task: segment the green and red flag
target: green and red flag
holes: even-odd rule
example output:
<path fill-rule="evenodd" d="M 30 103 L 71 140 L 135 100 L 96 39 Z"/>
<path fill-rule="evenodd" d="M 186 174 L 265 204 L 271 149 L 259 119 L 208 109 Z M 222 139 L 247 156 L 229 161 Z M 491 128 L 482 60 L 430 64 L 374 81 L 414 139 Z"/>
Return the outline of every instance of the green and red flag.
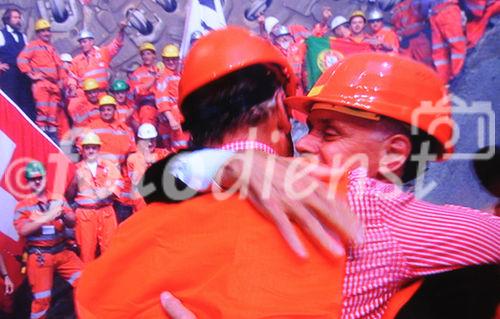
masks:
<path fill-rule="evenodd" d="M 356 43 L 348 40 L 329 37 L 309 37 L 306 41 L 307 51 L 306 55 L 307 85 L 307 91 L 311 88 L 322 73 L 328 68 L 346 56 L 357 53 L 373 51 L 370 45 L 366 43 Z"/>

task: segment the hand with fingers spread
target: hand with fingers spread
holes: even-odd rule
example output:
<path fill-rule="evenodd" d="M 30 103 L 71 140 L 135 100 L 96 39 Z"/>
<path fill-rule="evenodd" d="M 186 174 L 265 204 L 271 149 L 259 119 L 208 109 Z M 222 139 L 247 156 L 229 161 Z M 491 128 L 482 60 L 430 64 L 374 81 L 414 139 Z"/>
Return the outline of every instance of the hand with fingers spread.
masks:
<path fill-rule="evenodd" d="M 246 192 L 252 204 L 258 208 L 260 212 L 273 221 L 288 244 L 295 253 L 305 259 L 308 255 L 294 228 L 292 222 L 296 224 L 317 244 L 334 257 L 344 255 L 344 245 L 362 243 L 362 230 L 357 219 L 348 208 L 344 173 L 332 177 L 332 170 L 319 164 L 315 161 L 311 162 L 303 158 L 288 158 L 271 156 L 256 152 L 247 152 L 238 160 L 230 159 L 220 171 L 217 183 L 224 189 L 229 190 L 235 187 L 240 187 L 240 192 Z M 245 174 L 244 169 L 250 170 L 252 174 Z"/>

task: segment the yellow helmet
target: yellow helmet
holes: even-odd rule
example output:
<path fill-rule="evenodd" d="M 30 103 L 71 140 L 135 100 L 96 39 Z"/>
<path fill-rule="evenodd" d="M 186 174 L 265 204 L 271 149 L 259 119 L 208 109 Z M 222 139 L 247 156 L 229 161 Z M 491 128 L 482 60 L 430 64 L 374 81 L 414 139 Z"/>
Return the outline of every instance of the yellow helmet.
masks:
<path fill-rule="evenodd" d="M 83 138 L 81 145 L 101 145 L 102 143 L 99 137 L 96 133 L 92 132 L 88 132 Z"/>
<path fill-rule="evenodd" d="M 144 43 L 140 46 L 139 51 L 142 52 L 146 50 L 150 50 L 156 53 L 156 49 L 154 45 L 153 44 L 149 42 L 146 42 Z"/>
<path fill-rule="evenodd" d="M 178 58 L 180 55 L 179 49 L 176 45 L 172 44 L 167 44 L 163 49 L 162 53 L 162 57 L 169 58 Z"/>
<path fill-rule="evenodd" d="M 35 31 L 37 31 L 45 29 L 50 29 L 51 27 L 51 25 L 49 21 L 45 19 L 38 19 L 35 24 Z"/>
<path fill-rule="evenodd" d="M 109 95 L 105 95 L 99 99 L 99 106 L 110 105 L 114 105 L 115 107 L 117 103 L 115 99 L 115 98 Z"/>
<path fill-rule="evenodd" d="M 88 78 L 84 80 L 83 85 L 83 90 L 86 91 L 95 90 L 99 88 L 99 84 L 96 79 L 90 78 Z"/>
<path fill-rule="evenodd" d="M 349 19 L 350 22 L 354 17 L 362 17 L 366 23 L 366 17 L 363 11 L 361 10 L 356 10 L 354 11 L 353 11 Z"/>

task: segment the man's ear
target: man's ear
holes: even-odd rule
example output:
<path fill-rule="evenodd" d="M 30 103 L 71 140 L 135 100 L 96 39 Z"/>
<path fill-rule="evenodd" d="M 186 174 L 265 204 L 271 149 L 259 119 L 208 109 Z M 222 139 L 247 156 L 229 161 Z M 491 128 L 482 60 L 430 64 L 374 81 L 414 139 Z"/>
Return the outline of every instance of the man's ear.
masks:
<path fill-rule="evenodd" d="M 411 153 L 411 149 L 412 145 L 409 137 L 403 134 L 394 134 L 386 139 L 383 143 L 383 147 L 379 165 L 378 173 L 384 176 L 387 176 L 392 173 L 398 176 L 402 176 L 404 165 Z"/>
<path fill-rule="evenodd" d="M 278 128 L 286 134 L 290 133 L 291 129 L 291 126 L 288 113 L 286 107 L 283 102 L 285 97 L 284 92 L 280 90 L 281 91 L 276 94 L 275 100 L 276 98 L 276 107 L 278 123 Z"/>

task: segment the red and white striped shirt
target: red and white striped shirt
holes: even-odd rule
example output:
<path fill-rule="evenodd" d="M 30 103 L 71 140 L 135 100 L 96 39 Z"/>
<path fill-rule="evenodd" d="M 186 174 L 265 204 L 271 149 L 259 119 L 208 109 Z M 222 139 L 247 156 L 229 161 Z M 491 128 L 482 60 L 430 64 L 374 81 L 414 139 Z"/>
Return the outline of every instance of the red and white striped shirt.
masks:
<path fill-rule="evenodd" d="M 220 147 L 220 149 L 224 150 L 228 150 L 236 152 L 241 151 L 252 150 L 256 150 L 264 152 L 271 155 L 277 154 L 276 153 L 272 147 L 267 144 L 256 141 L 250 140 L 242 140 L 240 141 L 236 141 L 225 144 Z"/>
<path fill-rule="evenodd" d="M 349 202 L 352 210 L 360 219 L 364 226 L 364 244 L 349 249 L 347 258 L 346 271 L 343 287 L 343 307 L 342 318 L 381 318 L 391 297 L 405 284 L 422 276 L 451 270 L 465 266 L 490 263 L 498 263 L 500 259 L 500 219 L 491 214 L 463 207 L 432 204 L 418 200 L 411 194 L 403 192 L 395 185 L 368 178 L 364 169 L 356 169 L 349 174 Z"/>

